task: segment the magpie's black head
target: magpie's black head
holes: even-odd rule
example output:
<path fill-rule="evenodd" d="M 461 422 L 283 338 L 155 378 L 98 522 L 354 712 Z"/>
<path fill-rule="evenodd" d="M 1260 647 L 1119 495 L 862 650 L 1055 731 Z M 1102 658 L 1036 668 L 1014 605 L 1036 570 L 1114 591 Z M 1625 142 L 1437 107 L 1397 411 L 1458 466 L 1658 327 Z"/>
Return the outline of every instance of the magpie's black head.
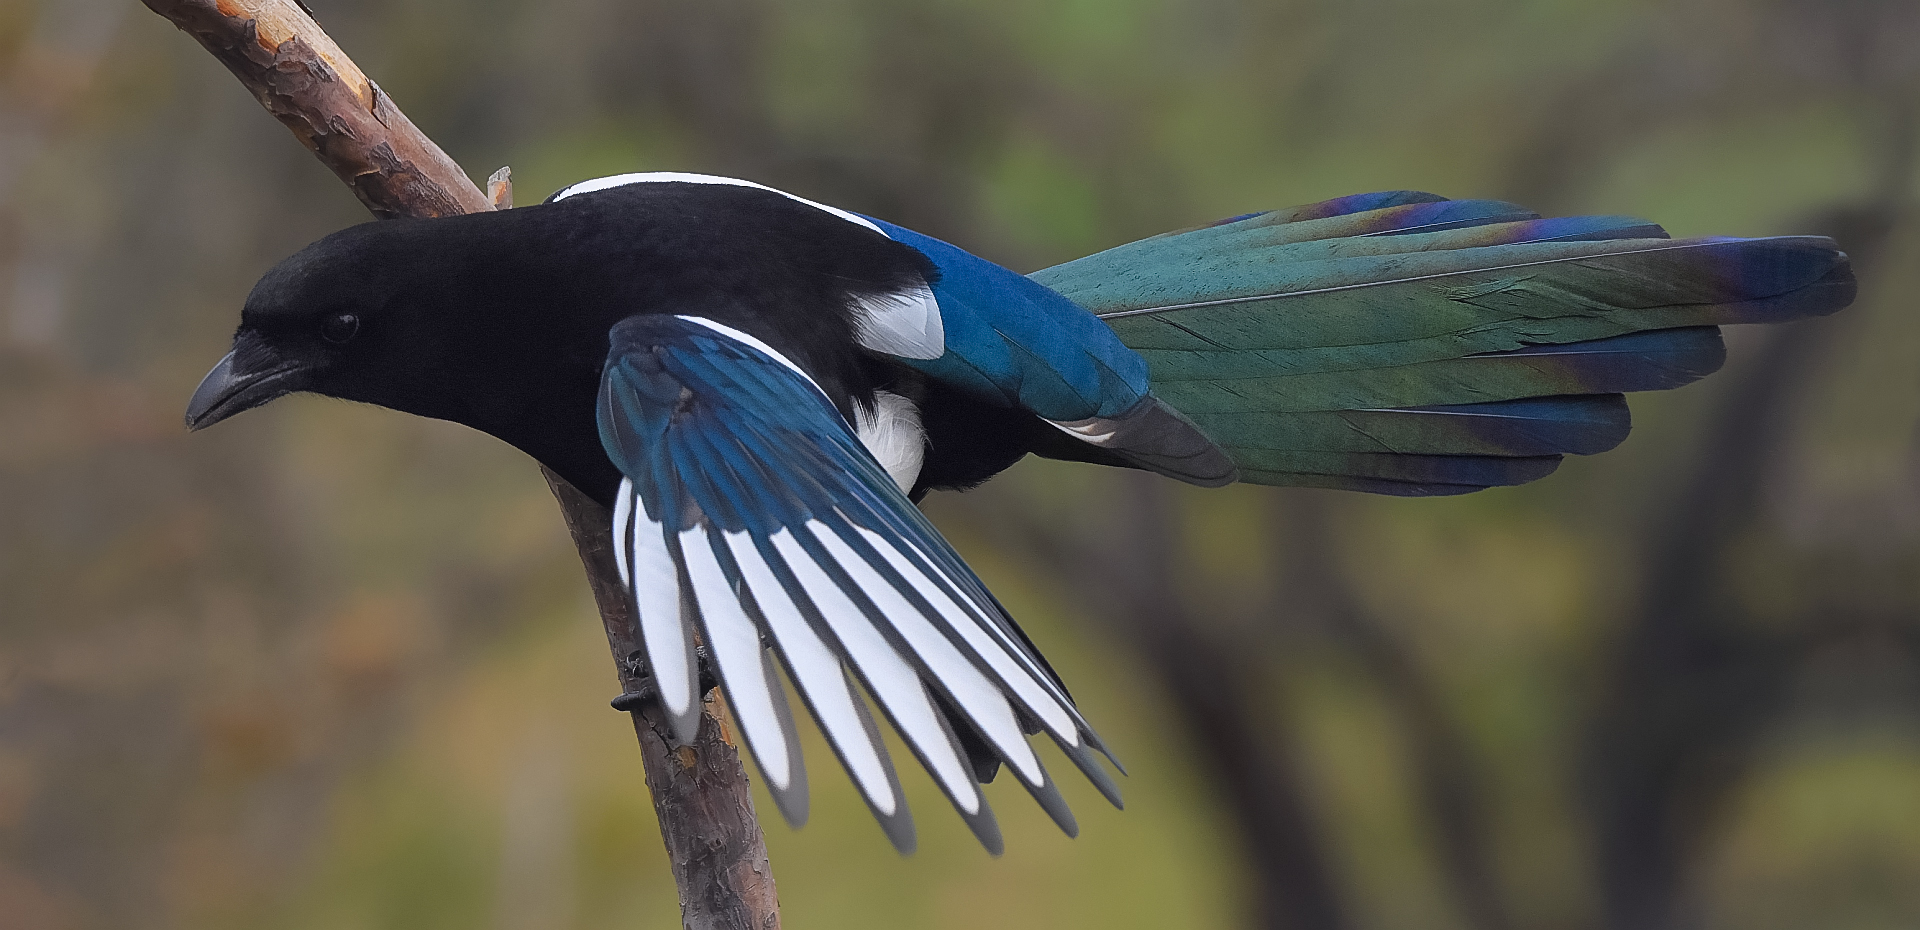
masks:
<path fill-rule="evenodd" d="M 802 364 L 837 403 L 871 395 L 874 365 L 856 345 L 849 293 L 875 293 L 934 278 L 930 263 L 917 252 L 784 195 L 736 187 L 687 184 L 638 184 L 529 207 L 432 219 L 394 219 L 352 227 L 320 240 L 271 269 L 248 296 L 231 352 L 206 376 L 189 403 L 186 425 L 198 430 L 292 392 L 311 392 L 462 423 L 512 443 L 586 491 L 610 496 L 619 478 L 601 447 L 594 412 L 612 325 L 637 313 L 672 313 L 705 317 L 762 337 Z"/>
<path fill-rule="evenodd" d="M 504 309 L 499 265 L 485 252 L 491 237 L 471 234 L 477 223 L 445 220 L 394 220 L 360 225 L 329 235 L 276 265 L 256 285 L 246 301 L 231 350 L 206 376 L 189 402 L 186 425 L 197 430 L 290 393 L 311 392 L 484 427 L 485 412 L 472 409 L 495 393 L 469 390 L 472 378 L 501 374 L 480 347 L 513 344 L 511 317 L 527 308 Z"/>
<path fill-rule="evenodd" d="M 373 223 L 332 234 L 276 265 L 256 284 L 245 304 L 233 348 L 200 383 L 189 404 L 185 420 L 190 429 L 200 429 L 293 392 L 338 393 L 338 386 L 354 383 L 353 371 L 367 368 L 369 360 L 392 353 L 395 318 L 404 315 L 402 295 L 378 259 L 383 232 Z"/>

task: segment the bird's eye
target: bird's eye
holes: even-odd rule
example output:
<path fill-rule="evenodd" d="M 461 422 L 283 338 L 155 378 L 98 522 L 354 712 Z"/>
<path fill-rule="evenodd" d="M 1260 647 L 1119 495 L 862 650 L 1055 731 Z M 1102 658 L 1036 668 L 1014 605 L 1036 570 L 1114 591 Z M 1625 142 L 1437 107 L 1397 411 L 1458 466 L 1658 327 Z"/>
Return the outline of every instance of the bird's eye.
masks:
<path fill-rule="evenodd" d="M 337 314 L 324 321 L 321 328 L 321 336 L 328 341 L 337 344 L 343 344 L 354 338 L 360 327 L 360 319 L 354 314 Z"/>

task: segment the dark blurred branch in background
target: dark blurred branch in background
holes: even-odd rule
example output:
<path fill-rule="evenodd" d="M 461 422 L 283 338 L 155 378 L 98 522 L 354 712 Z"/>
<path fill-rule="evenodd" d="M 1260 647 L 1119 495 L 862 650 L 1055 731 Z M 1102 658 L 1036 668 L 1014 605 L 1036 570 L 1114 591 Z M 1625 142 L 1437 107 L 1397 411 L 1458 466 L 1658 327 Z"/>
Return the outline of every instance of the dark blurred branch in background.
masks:
<path fill-rule="evenodd" d="M 1822 321 L 1768 331 L 1759 352 L 1727 376 L 1734 382 L 1708 417 L 1706 439 L 1645 537 L 1639 602 L 1609 659 L 1600 711 L 1589 724 L 1583 779 L 1593 819 L 1608 926 L 1625 930 L 1660 930 L 1691 925 L 1680 912 L 1686 863 L 1694 859 L 1715 811 L 1744 772 L 1744 756 L 1781 710 L 1791 680 L 1808 647 L 1794 636 L 1764 634 L 1744 621 L 1725 582 L 1722 562 L 1738 535 L 1750 527 L 1774 458 L 1792 427 L 1789 401 L 1804 388 L 1838 329 Z M 1835 229 L 1859 259 L 1866 246 L 1886 236 L 1886 215 L 1860 215 L 1879 232 L 1871 236 Z"/>
<path fill-rule="evenodd" d="M 93 84 L 110 42 L 117 33 L 127 6 L 114 0 L 97 3 L 68 5 L 43 11 L 11 65 L 0 79 L 0 288 L 12 294 L 12 306 L 0 326 L 0 344 L 44 351 L 54 340 L 69 262 L 45 234 L 18 219 L 20 177 L 61 131 L 76 100 Z"/>
<path fill-rule="evenodd" d="M 977 527 L 1003 549 L 1017 553 L 1088 605 L 1087 620 L 1124 637 L 1128 647 L 1155 678 L 1181 739 L 1198 759 L 1195 769 L 1214 782 L 1227 808 L 1221 827 L 1235 832 L 1255 894 L 1251 926 L 1274 930 L 1343 930 L 1353 925 L 1342 903 L 1321 824 L 1312 807 L 1289 724 L 1276 709 L 1281 702 L 1261 670 L 1259 649 L 1223 641 L 1216 624 L 1204 621 L 1179 583 L 1182 547 L 1171 483 L 1154 475 L 1129 472 L 1107 508 L 1113 522 L 1097 528 L 1099 539 L 1070 535 L 1006 497 L 982 497 L 994 505 Z"/>
<path fill-rule="evenodd" d="M 1012 570 L 1023 583 L 1056 586 L 1055 612 L 1135 656 L 1122 672 L 1085 667 L 1070 684 L 1144 691 L 1169 738 L 1108 716 L 1107 735 L 1138 768 L 1205 778 L 1209 804 L 1138 777 L 1122 826 L 1049 859 L 1030 876 L 899 863 L 865 831 L 803 833 L 809 894 L 859 894 L 831 882 L 898 866 L 915 877 L 859 903 L 889 926 L 988 889 L 1037 923 L 1148 923 L 1138 905 L 1229 885 L 1260 926 L 1573 930 L 1913 924 L 1913 728 L 1920 711 L 1920 462 L 1903 255 L 1916 230 L 1897 208 L 1911 171 L 1920 5 L 1907 0 L 1685 0 L 1653 5 L 1557 5 L 1522 18 L 1500 1 L 973 5 L 897 0 L 792 5 L 765 0 L 563 0 L 448 17 L 444 1 L 310 2 L 449 144 L 543 184 L 652 167 L 734 173 L 892 220 L 1028 268 L 1215 216 L 1394 184 L 1503 197 L 1552 214 L 1630 208 L 1710 232 L 1829 231 L 1866 267 L 1862 307 L 1786 334 L 1740 333 L 1723 375 L 1637 409 L 1628 446 L 1537 487 L 1431 506 L 1324 492 L 1224 492 L 1271 517 L 1263 533 L 1175 488 L 1026 469 L 932 509 L 1029 563 Z M 485 875 L 538 883 L 566 906 L 501 911 L 503 930 L 646 921 L 670 893 L 630 867 L 650 842 L 593 717 L 573 724 L 575 666 L 531 673 L 580 601 L 573 557 L 498 521 L 515 498 L 513 459 L 463 436 L 308 408 L 183 442 L 172 405 L 255 269 L 352 216 L 337 192 L 259 125 L 205 60 L 120 0 L 27 0 L 0 17 L 0 300 L 12 296 L 0 357 L 0 918 L 38 927 L 486 923 Z M 537 814 L 553 848 L 484 842 L 498 757 L 558 748 Z M 1459 566 L 1428 548 L 1435 513 L 1447 532 L 1516 560 L 1477 568 L 1467 614 L 1389 580 Z M 1535 597 L 1543 613 L 1495 646 L 1449 628 Z M 1152 883 L 1115 877 L 1114 842 L 1182 855 Z M 1268 546 L 1221 567 L 1200 563 L 1216 532 Z M 1774 212 L 1878 188 L 1807 228 Z M 514 708 L 468 740 L 467 711 L 503 690 Z M 1154 813 L 1209 818 L 1218 839 L 1181 850 L 1199 832 Z M 455 733 L 463 763 L 452 767 L 433 736 Z M 1059 898 L 1071 873 L 1074 916 L 1040 909 Z M 389 535 L 421 554 L 371 556 Z M 1542 568 L 1519 596 L 1498 583 Z M 553 740 L 495 739 L 523 726 Z"/>
<path fill-rule="evenodd" d="M 1439 865 L 1469 926 L 1482 930 L 1511 930 L 1515 925 L 1501 890 L 1483 792 L 1487 788 L 1470 753 L 1467 738 L 1448 711 L 1443 692 L 1409 649 L 1362 603 L 1337 557 L 1338 541 L 1327 492 L 1307 491 L 1271 496 L 1272 532 L 1276 534 L 1274 570 L 1285 600 L 1274 603 L 1271 618 L 1302 614 L 1316 616 L 1337 642 L 1351 652 L 1379 688 L 1394 715 L 1411 760 L 1418 799 L 1426 815 Z"/>
<path fill-rule="evenodd" d="M 1725 563 L 1738 538 L 1761 518 L 1763 489 L 1796 427 L 1795 401 L 1815 383 L 1848 319 L 1767 329 L 1757 352 L 1723 377 L 1731 382 L 1709 414 L 1704 439 L 1676 483 L 1659 494 L 1658 516 L 1642 537 L 1639 598 L 1609 658 L 1598 711 L 1588 725 L 1583 775 L 1593 825 L 1608 927 L 1618 930 L 1663 930 L 1696 925 L 1687 891 L 1688 865 L 1717 831 L 1724 800 L 1746 775 L 1754 745 L 1786 708 L 1789 688 L 1807 659 L 1825 642 L 1860 634 L 1842 592 L 1823 589 L 1805 614 L 1785 632 L 1772 632 L 1745 615 Z M 1871 202 L 1830 208 L 1797 223 L 1795 229 L 1832 236 L 1848 251 L 1862 280 L 1870 280 L 1907 208 L 1916 150 L 1912 99 L 1896 96 L 1886 100 L 1879 190 Z"/>
<path fill-rule="evenodd" d="M 435 217 L 492 210 L 496 206 L 446 154 L 420 131 L 317 25 L 298 0 L 144 0 L 147 6 L 195 38 L 225 66 L 379 217 Z M 717 698 L 708 700 L 695 742 L 681 747 L 665 737 L 652 706 L 632 713 L 661 830 L 671 861 L 687 930 L 775 930 L 779 925 L 777 895 L 745 770 L 726 732 Z M 640 691 L 636 622 L 612 560 L 611 519 L 604 509 L 543 468 L 583 562 L 613 652 L 623 693 Z"/>
<path fill-rule="evenodd" d="M 1203 762 L 1197 768 L 1216 780 L 1248 852 L 1257 891 L 1255 925 L 1270 930 L 1339 930 L 1351 926 L 1332 876 L 1322 828 L 1313 812 L 1289 726 L 1272 709 L 1280 702 L 1254 671 L 1261 667 L 1248 650 L 1223 642 L 1217 630 L 1194 615 L 1194 606 L 1179 588 L 1183 547 L 1170 483 L 1156 475 L 1128 473 L 1117 523 L 1108 545 L 1089 547 L 1098 558 L 1080 560 L 1070 575 L 1078 592 L 1104 592 L 1102 617 L 1111 620 L 1128 636 L 1136 653 L 1147 660 L 1173 704 L 1178 724 Z"/>
<path fill-rule="evenodd" d="M 1787 631 L 1774 632 L 1743 614 L 1725 564 L 1736 542 L 1761 520 L 1761 494 L 1796 426 L 1793 403 L 1818 381 L 1845 323 L 1818 321 L 1756 333 L 1758 349 L 1727 372 L 1700 446 L 1670 482 L 1648 490 L 1660 518 L 1626 543 L 1639 554 L 1638 598 L 1605 657 L 1596 710 L 1585 726 L 1577 787 L 1588 807 L 1602 912 L 1593 921 L 1614 930 L 1666 930 L 1695 924 L 1689 882 L 1732 791 L 1744 782 L 1752 749 L 1787 710 L 1789 689 L 1810 659 L 1837 641 L 1860 637 L 1872 622 L 1834 590 Z M 1088 619 L 1112 623 L 1156 677 L 1229 808 L 1224 820 L 1240 832 L 1258 892 L 1259 926 L 1339 929 L 1352 923 L 1304 775 L 1292 760 L 1294 732 L 1272 696 L 1286 687 L 1250 674 L 1276 646 L 1258 632 L 1305 618 L 1354 659 L 1386 703 L 1410 760 L 1415 807 L 1429 830 L 1432 855 L 1468 926 L 1484 930 L 1522 927 L 1498 872 L 1487 780 L 1441 689 L 1406 644 L 1364 606 L 1339 559 L 1337 524 L 1347 499 L 1319 492 L 1277 492 L 1272 498 L 1274 598 L 1241 623 L 1202 619 L 1192 595 L 1174 585 L 1180 547 L 1168 489 L 1154 479 L 1130 475 L 1126 492 L 1107 502 L 1117 523 L 1105 541 L 1059 538 L 1031 513 L 1006 506 L 992 518 L 1022 525 L 1028 539 L 1048 539 L 1037 559 L 1073 591 L 1097 604 Z M 1698 52 L 1652 36 L 1564 91 L 1559 115 L 1548 115 L 1520 149 L 1513 190 L 1532 205 L 1550 208 L 1651 124 L 1671 125 L 1715 104 L 1729 90 L 1721 83 L 1686 85 L 1683 56 Z M 1916 149 L 1912 95 L 1855 58 L 1814 56 L 1816 66 L 1851 71 L 1824 79 L 1857 84 L 1881 104 L 1867 135 L 1878 144 L 1878 193 L 1868 203 L 1833 207 L 1794 223 L 1793 230 L 1840 240 L 1867 281 L 1905 212 Z M 1842 51 L 1873 34 L 1872 22 L 1893 7 L 1869 1 L 1833 9 L 1793 4 Z M 1251 638 L 1226 646 L 1223 627 Z M 1578 104 L 1589 96 L 1607 104 L 1603 113 Z"/>

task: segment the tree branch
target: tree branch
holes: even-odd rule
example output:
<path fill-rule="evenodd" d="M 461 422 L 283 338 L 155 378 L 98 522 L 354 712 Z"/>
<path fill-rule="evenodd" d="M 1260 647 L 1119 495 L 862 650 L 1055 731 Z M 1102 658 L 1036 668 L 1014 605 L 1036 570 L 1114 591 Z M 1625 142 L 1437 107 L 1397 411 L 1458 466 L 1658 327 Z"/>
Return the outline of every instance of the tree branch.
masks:
<path fill-rule="evenodd" d="M 1770 329 L 1757 353 L 1729 381 L 1687 470 L 1665 491 L 1668 500 L 1635 548 L 1644 553 L 1638 604 L 1607 660 L 1606 690 L 1586 726 L 1583 786 L 1595 825 L 1597 861 L 1608 927 L 1638 930 L 1692 926 L 1700 922 L 1687 909 L 1687 864 L 1716 820 L 1700 814 L 1728 795 L 1750 768 L 1753 745 L 1787 709 L 1790 687 L 1818 635 L 1773 632 L 1748 621 L 1721 562 L 1738 537 L 1759 519 L 1765 480 L 1789 442 L 1796 421 L 1784 411 L 1814 377 L 1842 331 L 1840 321 L 1810 321 Z M 1904 190 L 1890 190 L 1881 204 L 1825 210 L 1795 225 L 1845 242 L 1861 277 L 1877 266 L 1901 216 Z M 1830 602 L 1807 610 L 1808 621 L 1835 625 L 1840 610 Z"/>
<path fill-rule="evenodd" d="M 200 41 L 379 218 L 449 216 L 511 205 L 505 173 L 495 174 L 490 198 L 348 58 L 296 0 L 143 0 L 148 7 Z M 690 930 L 776 930 L 780 925 L 775 886 L 745 771 L 722 717 L 722 702 L 710 693 L 696 740 L 686 745 L 675 744 L 652 702 L 632 714 L 649 785 L 679 892 L 684 926 Z M 583 563 L 616 663 L 623 694 L 640 690 L 641 652 L 633 609 L 613 564 L 610 514 L 584 494 L 543 468 Z"/>

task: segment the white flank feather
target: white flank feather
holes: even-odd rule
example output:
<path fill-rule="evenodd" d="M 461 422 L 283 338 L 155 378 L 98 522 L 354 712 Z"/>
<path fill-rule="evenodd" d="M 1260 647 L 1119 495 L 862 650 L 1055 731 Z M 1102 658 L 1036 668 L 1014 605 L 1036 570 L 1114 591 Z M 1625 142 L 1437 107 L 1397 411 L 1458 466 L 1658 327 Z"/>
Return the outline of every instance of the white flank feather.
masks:
<path fill-rule="evenodd" d="M 903 493 L 910 492 L 924 463 L 925 437 L 917 407 L 905 398 L 887 391 L 876 391 L 874 410 L 868 411 L 857 407 L 854 426 L 857 437 L 892 478 Z"/>

